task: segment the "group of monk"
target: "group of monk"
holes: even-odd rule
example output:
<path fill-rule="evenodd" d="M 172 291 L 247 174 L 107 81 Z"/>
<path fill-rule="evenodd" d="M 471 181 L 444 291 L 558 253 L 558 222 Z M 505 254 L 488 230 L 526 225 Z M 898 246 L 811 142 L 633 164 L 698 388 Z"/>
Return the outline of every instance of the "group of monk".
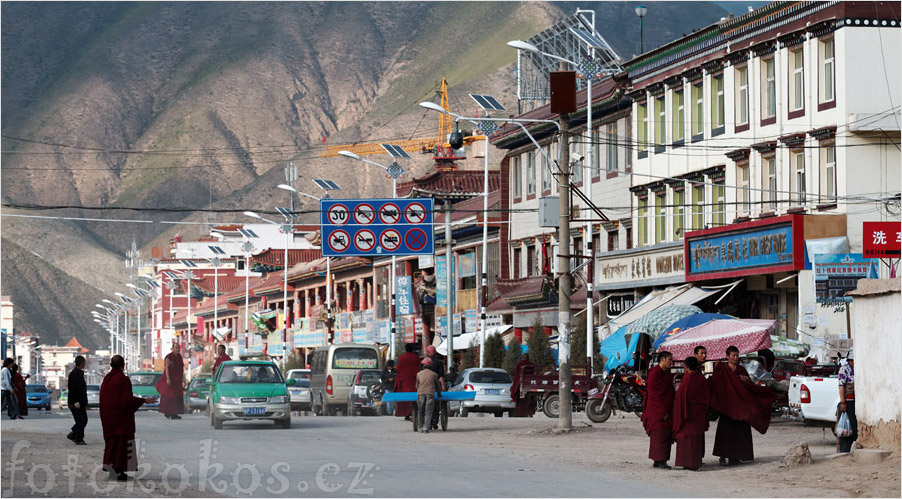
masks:
<path fill-rule="evenodd" d="M 699 344 L 694 350 L 694 355 L 683 360 L 684 372 L 678 390 L 674 391 L 673 376 L 670 371 L 673 364 L 672 354 L 666 351 L 658 353 L 658 363 L 649 369 L 646 380 L 647 396 L 642 421 L 650 440 L 649 455 L 654 467 L 669 469 L 672 443 L 677 442 L 675 465 L 694 472 L 704 466 L 705 434 L 709 427 L 709 415 L 717 414 L 718 422 L 712 455 L 719 457 L 719 465 L 730 466 L 754 460 L 751 427 L 762 434 L 766 433 L 770 422 L 771 405 L 777 394 L 768 388 L 759 386 L 750 381 L 748 372 L 739 363 L 739 349 L 733 345 L 726 349 L 726 361 L 715 364 L 712 375 L 709 380 L 702 371 L 707 358 L 707 349 Z"/>

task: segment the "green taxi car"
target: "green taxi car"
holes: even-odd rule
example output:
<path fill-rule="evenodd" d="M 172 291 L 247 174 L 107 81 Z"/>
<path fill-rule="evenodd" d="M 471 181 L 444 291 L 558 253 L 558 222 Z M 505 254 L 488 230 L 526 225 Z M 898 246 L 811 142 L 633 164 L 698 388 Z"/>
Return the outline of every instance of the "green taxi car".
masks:
<path fill-rule="evenodd" d="M 159 400 L 160 396 L 155 387 L 156 383 L 162 378 L 162 372 L 144 371 L 138 371 L 128 375 L 132 385 L 133 395 L 136 397 L 156 400 L 152 403 L 145 403 L 140 409 L 146 409 L 157 408 L 159 405 Z"/>
<path fill-rule="evenodd" d="M 240 360 L 222 362 L 213 380 L 209 394 L 211 425 L 216 429 L 221 429 L 224 421 L 249 420 L 270 420 L 286 429 L 291 427 L 291 411 L 289 394 L 287 387 L 295 384 L 293 379 L 285 380 L 277 366 L 271 361 Z"/>

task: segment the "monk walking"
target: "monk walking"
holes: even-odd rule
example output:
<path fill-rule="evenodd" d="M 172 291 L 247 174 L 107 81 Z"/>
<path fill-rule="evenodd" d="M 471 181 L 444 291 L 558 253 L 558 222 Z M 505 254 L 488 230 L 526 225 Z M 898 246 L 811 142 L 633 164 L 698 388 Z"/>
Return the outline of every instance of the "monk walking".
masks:
<path fill-rule="evenodd" d="M 396 392 L 416 392 L 416 377 L 420 370 L 420 360 L 414 351 L 416 344 L 405 344 L 405 353 L 399 357 L 396 365 L 397 373 L 394 390 Z M 413 408 L 413 403 L 409 402 L 397 402 L 395 410 L 395 416 L 400 417 L 404 417 L 407 421 L 411 416 Z"/>
<path fill-rule="evenodd" d="M 184 412 L 183 365 L 183 360 L 179 350 L 179 342 L 173 342 L 171 353 L 166 356 L 164 360 L 164 371 L 160 380 L 156 383 L 155 387 L 160 395 L 160 400 L 158 411 L 164 414 L 167 419 L 172 419 L 177 420 L 182 418 L 178 415 Z"/>
<path fill-rule="evenodd" d="M 225 345 L 220 344 L 217 348 L 218 354 L 213 366 L 212 371 L 212 375 L 215 377 L 218 368 L 223 362 L 232 360 L 230 356 L 226 353 L 226 349 Z"/>
<path fill-rule="evenodd" d="M 673 375 L 669 372 L 672 365 L 672 353 L 664 351 L 659 353 L 658 364 L 649 369 L 646 381 L 647 391 L 646 403 L 642 416 L 642 421 L 645 429 L 650 438 L 649 453 L 649 459 L 653 460 L 653 467 L 667 469 L 671 467 L 666 463 L 670 459 L 672 440 L 672 415 L 675 394 L 673 384 Z"/>
<path fill-rule="evenodd" d="M 683 467 L 688 470 L 698 471 L 702 464 L 702 459 L 704 452 L 704 435 L 709 427 L 707 415 L 709 404 L 709 389 L 696 356 L 685 358 L 684 364 L 685 371 L 676 395 L 673 412 L 673 432 L 676 443 L 676 456 L 674 465 Z"/>
<path fill-rule="evenodd" d="M 727 361 L 716 364 L 713 374 L 709 381 L 711 392 L 711 406 L 720 413 L 712 455 L 719 456 L 719 465 L 725 466 L 738 464 L 742 461 L 752 461 L 754 457 L 751 429 L 753 427 L 761 434 L 765 434 L 770 424 L 771 406 L 777 395 L 769 388 L 756 385 L 749 380 L 749 375 L 745 368 L 739 365 L 739 349 L 734 346 L 729 346 L 726 351 Z"/>
<path fill-rule="evenodd" d="M 135 446 L 135 412 L 145 403 L 153 402 L 153 400 L 134 397 L 131 382 L 123 371 L 125 363 L 122 356 L 115 354 L 110 361 L 111 371 L 105 376 L 101 386 L 99 410 L 105 444 L 103 459 L 103 468 L 119 481 L 125 481 L 130 478 L 125 472 L 137 470 L 137 456 Z"/>

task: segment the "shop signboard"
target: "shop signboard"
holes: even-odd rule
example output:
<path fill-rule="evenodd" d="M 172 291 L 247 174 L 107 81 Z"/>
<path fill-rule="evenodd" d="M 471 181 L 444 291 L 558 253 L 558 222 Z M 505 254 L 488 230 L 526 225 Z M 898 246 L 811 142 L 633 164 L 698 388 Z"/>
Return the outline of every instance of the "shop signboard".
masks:
<path fill-rule="evenodd" d="M 635 296 L 630 294 L 631 295 L 618 295 L 609 297 L 607 301 L 607 315 L 610 319 L 618 316 L 633 306 L 635 302 Z"/>
<path fill-rule="evenodd" d="M 308 348 L 321 346 L 327 344 L 326 334 L 324 330 L 320 329 L 321 330 L 299 330 L 294 333 L 294 348 Z"/>
<path fill-rule="evenodd" d="M 466 332 L 473 332 L 478 330 L 478 314 L 476 309 L 468 309 L 464 311 L 465 323 L 465 328 Z"/>
<path fill-rule="evenodd" d="M 352 336 L 352 341 L 355 343 L 364 343 L 368 342 L 368 338 L 366 329 L 353 329 Z"/>
<path fill-rule="evenodd" d="M 598 259 L 596 289 L 603 290 L 623 289 L 635 287 L 637 281 L 650 282 L 655 285 L 663 285 L 683 282 L 685 277 L 684 260 L 684 250 L 682 245 L 677 244 L 663 248 L 645 249 L 607 256 Z"/>
<path fill-rule="evenodd" d="M 865 278 L 877 278 L 877 261 L 865 259 L 861 254 L 815 254 L 814 259 L 814 278 L 816 302 L 821 304 L 832 305 L 848 303 L 852 301 L 852 297 L 844 295 L 849 291 L 857 289 L 858 280 Z"/>
<path fill-rule="evenodd" d="M 686 281 L 693 281 L 799 270 L 803 269 L 805 264 L 804 234 L 803 219 L 799 214 L 760 220 L 688 233 L 684 243 Z"/>
<path fill-rule="evenodd" d="M 343 343 L 348 343 L 353 342 L 353 329 L 342 329 L 338 331 L 339 335 L 339 341 Z"/>
<path fill-rule="evenodd" d="M 902 222 L 863 222 L 863 258 L 900 258 L 902 255 Z"/>
<path fill-rule="evenodd" d="M 447 259 L 445 255 L 437 255 L 435 258 L 436 282 L 436 297 L 435 316 L 444 316 L 447 312 L 449 292 L 449 287 L 447 279 L 447 273 L 448 269 L 446 263 Z M 452 259 L 450 296 L 454 294 L 454 283 L 455 279 L 454 266 L 457 259 L 455 255 Z"/>
<path fill-rule="evenodd" d="M 395 286 L 396 316 L 402 316 L 414 314 L 413 303 L 413 297 L 411 276 L 396 276 Z"/>
<path fill-rule="evenodd" d="M 373 342 L 382 343 L 388 343 L 390 335 L 390 321 L 386 320 L 380 320 L 378 326 L 377 334 Z"/>
<path fill-rule="evenodd" d="M 461 253 L 458 257 L 458 262 L 460 266 L 459 273 L 459 278 L 471 277 L 476 276 L 476 251 L 466 253 Z"/>

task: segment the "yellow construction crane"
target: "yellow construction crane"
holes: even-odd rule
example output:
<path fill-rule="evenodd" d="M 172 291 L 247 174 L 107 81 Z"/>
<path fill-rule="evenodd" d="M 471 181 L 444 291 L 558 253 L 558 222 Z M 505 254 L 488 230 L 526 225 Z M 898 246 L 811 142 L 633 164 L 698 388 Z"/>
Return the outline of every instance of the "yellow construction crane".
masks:
<path fill-rule="evenodd" d="M 399 146 L 409 153 L 417 152 L 428 153 L 434 153 L 437 146 L 444 146 L 452 128 L 452 117 L 444 113 L 439 113 L 438 136 L 427 138 L 393 141 L 386 141 L 328 146 L 319 157 L 333 157 L 338 156 L 338 151 L 347 150 L 359 155 L 382 154 L 386 151 L 380 145 L 386 143 Z M 448 99 L 447 82 L 444 77 L 441 82 L 440 99 L 440 104 L 443 109 L 450 111 Z"/>

